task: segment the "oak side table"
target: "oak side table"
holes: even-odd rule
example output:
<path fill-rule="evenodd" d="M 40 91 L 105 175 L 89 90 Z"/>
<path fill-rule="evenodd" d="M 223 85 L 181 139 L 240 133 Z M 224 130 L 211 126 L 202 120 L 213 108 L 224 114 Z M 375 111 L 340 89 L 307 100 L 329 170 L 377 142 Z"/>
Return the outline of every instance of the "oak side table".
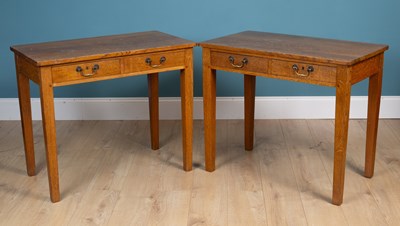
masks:
<path fill-rule="evenodd" d="M 21 117 L 27 168 L 27 172 L 29 176 L 35 175 L 35 164 L 31 109 L 29 79 L 39 85 L 46 152 L 50 197 L 52 202 L 58 202 L 60 198 L 56 138 L 54 105 L 53 88 L 55 87 L 104 80 L 147 74 L 148 82 L 151 141 L 151 148 L 155 150 L 159 148 L 159 122 L 158 99 L 158 74 L 165 71 L 180 70 L 180 84 L 182 112 L 183 156 L 183 169 L 189 172 L 192 168 L 192 149 L 193 81 L 193 48 L 196 43 L 156 31 L 143 32 L 54 42 L 13 46 L 11 48 L 15 56 L 16 71 Z"/>
<path fill-rule="evenodd" d="M 253 150 L 255 92 L 256 76 L 266 77 L 333 87 L 336 87 L 336 104 L 334 150 L 334 170 L 332 204 L 341 205 L 343 201 L 343 197 L 346 157 L 351 86 L 369 77 L 367 130 L 366 143 L 365 176 L 369 178 L 373 176 L 374 170 L 375 155 L 381 93 L 384 53 L 388 46 L 382 45 L 297 36 L 250 31 L 238 33 L 199 43 L 203 48 L 203 85 L 205 140 L 205 159 L 206 171 L 215 171 L 216 133 L 216 70 L 221 70 L 240 73 L 244 74 L 245 140 L 245 150 Z"/>

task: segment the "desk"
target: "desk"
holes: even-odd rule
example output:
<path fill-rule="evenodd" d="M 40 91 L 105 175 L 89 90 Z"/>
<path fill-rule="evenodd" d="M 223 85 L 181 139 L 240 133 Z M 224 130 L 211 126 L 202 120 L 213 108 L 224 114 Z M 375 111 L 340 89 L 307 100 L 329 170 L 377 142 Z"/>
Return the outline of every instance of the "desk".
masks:
<path fill-rule="evenodd" d="M 148 83 L 151 142 L 151 149 L 159 149 L 158 86 L 158 73 L 173 70 L 180 70 L 181 89 L 183 140 L 183 169 L 189 172 L 192 168 L 192 136 L 193 80 L 193 61 L 192 57 L 194 44 L 196 43 L 156 31 L 144 32 L 73 40 L 14 46 L 10 47 L 15 55 L 16 70 L 22 127 L 27 168 L 27 172 L 29 176 L 35 175 L 35 163 L 32 124 L 29 79 L 38 84 L 40 88 L 40 95 L 48 174 L 51 201 L 56 202 L 60 200 L 56 138 L 53 87 L 119 78 L 144 74 L 148 75 Z"/>
<path fill-rule="evenodd" d="M 327 86 L 336 87 L 336 104 L 334 150 L 334 170 L 332 203 L 338 205 L 342 203 L 343 197 L 349 114 L 351 86 L 369 77 L 368 106 L 367 133 L 365 168 L 365 177 L 373 177 L 381 92 L 384 52 L 389 47 L 385 45 L 381 45 L 324 39 L 249 31 L 239 33 L 207 41 L 200 44 L 203 48 L 203 86 L 205 137 L 205 156 L 206 171 L 215 171 L 216 123 L 216 70 L 221 70 L 240 73 L 244 74 L 245 136 L 245 150 L 253 150 L 254 118 L 256 76 L 266 77 Z"/>

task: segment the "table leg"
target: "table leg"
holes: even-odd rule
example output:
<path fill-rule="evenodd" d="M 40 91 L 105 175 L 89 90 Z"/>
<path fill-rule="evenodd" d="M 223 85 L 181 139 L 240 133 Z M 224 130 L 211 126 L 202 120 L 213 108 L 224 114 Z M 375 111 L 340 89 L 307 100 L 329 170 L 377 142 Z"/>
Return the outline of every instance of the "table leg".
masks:
<path fill-rule="evenodd" d="M 148 88 L 149 108 L 150 120 L 151 142 L 151 147 L 154 151 L 155 150 L 159 149 L 159 103 L 158 82 L 158 73 L 151 73 L 153 74 L 148 74 L 147 79 L 148 77 Z"/>
<path fill-rule="evenodd" d="M 245 109 L 244 113 L 245 131 L 244 129 L 245 145 L 245 150 L 251 151 L 253 149 L 254 137 L 254 120 L 255 98 L 255 94 L 256 76 L 246 75 L 244 75 L 244 109 Z"/>
<path fill-rule="evenodd" d="M 379 117 L 380 104 L 381 96 L 382 85 L 383 65 L 383 53 L 381 56 L 381 62 L 380 69 L 379 73 L 374 75 L 369 78 L 368 104 L 367 128 L 366 141 L 365 171 L 364 173 L 365 177 L 371 178 L 374 173 L 375 157 L 376 151 L 377 137 Z"/>
<path fill-rule="evenodd" d="M 27 169 L 27 173 L 30 177 L 35 175 L 35 163 L 34 144 L 32 122 L 31 106 L 30 93 L 30 89 L 29 78 L 28 78 L 20 73 L 17 65 L 17 77 L 18 91 L 20 110 L 20 114 L 22 127 L 23 137 L 25 152 L 26 165 Z M 16 61 L 17 64 L 17 58 Z"/>
<path fill-rule="evenodd" d="M 350 107 L 351 85 L 349 78 L 350 78 L 350 73 L 348 68 L 342 68 L 338 70 L 337 80 L 336 97 L 335 129 L 334 148 L 334 167 L 333 184 L 333 188 L 332 203 L 336 205 L 341 205 L 343 201 L 344 181 L 345 177 L 346 155 L 348 133 L 349 111 Z"/>
<path fill-rule="evenodd" d="M 183 158 L 183 168 L 186 172 L 192 170 L 192 156 L 193 134 L 193 56 L 193 50 L 186 50 L 185 64 L 186 66 L 184 70 L 181 70 L 180 79 L 181 104 L 182 126 L 182 136 Z"/>
<path fill-rule="evenodd" d="M 42 119 L 44 134 L 46 153 L 48 176 L 50 192 L 50 197 L 52 202 L 56 202 L 60 201 L 59 181 L 58 170 L 57 150 L 56 139 L 55 119 L 54 104 L 53 86 L 52 85 L 51 68 L 42 68 L 40 71 L 40 95 L 41 101 Z"/>
<path fill-rule="evenodd" d="M 211 172 L 215 170 L 216 140 L 216 70 L 209 68 L 210 62 L 210 50 L 203 47 L 203 93 L 204 115 L 204 136 L 205 144 L 205 170 Z"/>

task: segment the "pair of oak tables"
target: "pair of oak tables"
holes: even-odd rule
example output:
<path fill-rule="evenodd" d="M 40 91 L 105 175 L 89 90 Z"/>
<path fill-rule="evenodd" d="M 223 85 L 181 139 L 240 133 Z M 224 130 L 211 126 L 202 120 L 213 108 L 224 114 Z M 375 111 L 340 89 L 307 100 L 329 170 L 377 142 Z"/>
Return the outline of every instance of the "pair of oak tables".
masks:
<path fill-rule="evenodd" d="M 247 31 L 203 42 L 199 44 L 157 31 L 144 32 L 64 41 L 12 46 L 15 58 L 19 100 L 27 169 L 28 176 L 35 176 L 35 161 L 30 96 L 30 79 L 39 85 L 50 195 L 52 203 L 60 201 L 57 151 L 56 139 L 54 98 L 53 91 L 54 87 L 147 74 L 148 84 L 151 143 L 151 149 L 159 149 L 158 77 L 160 72 L 180 70 L 180 84 L 182 113 L 183 169 L 188 172 L 192 169 L 193 97 L 193 47 L 200 45 L 203 49 L 203 86 L 205 142 L 205 170 L 211 172 L 215 170 L 216 146 L 216 69 L 244 74 L 245 136 L 245 150 L 253 150 L 255 95 L 256 76 L 260 76 L 326 86 L 336 87 L 336 98 L 333 187 L 332 203 L 338 205 L 342 204 L 343 198 L 351 86 L 369 77 L 367 130 L 366 143 L 365 177 L 373 177 L 382 82 L 384 51 L 388 49 L 388 45 L 382 45 L 259 32 Z"/>

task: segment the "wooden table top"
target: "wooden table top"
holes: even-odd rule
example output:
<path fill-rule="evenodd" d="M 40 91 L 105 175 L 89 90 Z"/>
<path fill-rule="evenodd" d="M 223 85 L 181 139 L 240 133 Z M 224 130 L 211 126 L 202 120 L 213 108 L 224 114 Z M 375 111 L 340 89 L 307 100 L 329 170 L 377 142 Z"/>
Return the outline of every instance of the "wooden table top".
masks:
<path fill-rule="evenodd" d="M 351 65 L 381 53 L 388 49 L 387 45 L 365 43 L 318 38 L 280 34 L 252 31 L 245 31 L 240 33 L 230 35 L 214 39 L 200 43 L 202 47 L 219 49 L 224 50 L 238 50 L 244 53 L 250 53 L 266 55 L 274 57 L 279 57 L 303 60 L 315 61 L 323 63 L 346 65 Z"/>
<path fill-rule="evenodd" d="M 156 31 L 149 31 L 147 32 L 142 32 L 126 34 L 87 38 L 71 40 L 22 45 L 17 45 L 10 48 L 13 51 L 26 57 L 32 61 L 38 66 L 44 66 L 88 60 L 130 55 L 150 52 L 165 51 L 192 47 L 196 45 L 194 42 L 176 37 L 171 35 Z"/>

